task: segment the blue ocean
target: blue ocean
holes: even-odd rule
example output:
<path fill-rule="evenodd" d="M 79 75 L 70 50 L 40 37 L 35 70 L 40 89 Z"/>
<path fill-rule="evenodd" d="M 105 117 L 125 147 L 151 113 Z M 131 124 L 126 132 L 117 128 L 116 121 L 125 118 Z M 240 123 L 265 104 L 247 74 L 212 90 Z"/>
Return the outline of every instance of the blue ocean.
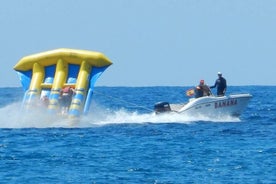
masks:
<path fill-rule="evenodd" d="M 175 184 L 190 183 L 249 183 L 276 183 L 276 86 L 229 86 L 227 94 L 244 93 L 251 93 L 253 97 L 244 112 L 239 118 L 223 117 L 212 119 L 205 117 L 170 115 L 157 116 L 152 112 L 155 102 L 165 101 L 173 103 L 184 102 L 188 100 L 184 92 L 191 87 L 164 87 L 96 87 L 89 115 L 81 118 L 79 122 L 72 124 L 65 120 L 48 120 L 44 112 L 30 114 L 28 117 L 23 116 L 20 110 L 23 93 L 22 88 L 0 88 L 0 173 L 1 183 L 116 183 L 120 184 L 127 183 Z"/>

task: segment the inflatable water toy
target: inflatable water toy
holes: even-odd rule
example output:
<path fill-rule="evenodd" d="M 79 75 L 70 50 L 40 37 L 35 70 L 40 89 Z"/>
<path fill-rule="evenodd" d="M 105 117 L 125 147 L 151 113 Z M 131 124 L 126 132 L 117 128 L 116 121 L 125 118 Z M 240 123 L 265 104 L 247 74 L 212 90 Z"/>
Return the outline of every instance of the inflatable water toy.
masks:
<path fill-rule="evenodd" d="M 46 109 L 49 114 L 61 114 L 61 106 L 60 101 L 62 88 L 70 87 L 74 92 L 69 103 L 68 111 L 66 112 L 66 116 L 71 117 L 78 117 L 82 115 L 86 115 L 89 111 L 95 84 L 97 80 L 107 67 L 111 65 L 112 63 L 105 55 L 99 52 L 63 48 L 59 49 L 43 52 L 23 57 L 14 67 L 18 74 L 24 91 L 24 96 L 22 104 L 22 108 L 26 110 L 32 109 L 38 101 L 44 101 L 46 103 Z"/>

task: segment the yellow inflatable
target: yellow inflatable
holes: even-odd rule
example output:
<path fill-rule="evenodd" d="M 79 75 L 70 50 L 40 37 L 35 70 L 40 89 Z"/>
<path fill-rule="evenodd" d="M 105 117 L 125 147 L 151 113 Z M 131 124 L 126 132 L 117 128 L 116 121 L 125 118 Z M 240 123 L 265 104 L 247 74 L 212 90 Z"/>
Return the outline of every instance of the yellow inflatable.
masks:
<path fill-rule="evenodd" d="M 88 113 L 93 93 L 95 83 L 97 80 L 107 67 L 111 65 L 112 63 L 106 56 L 99 52 L 89 51 L 84 50 L 66 49 L 63 48 L 31 55 L 22 58 L 14 67 L 18 74 L 25 93 L 23 101 L 23 105 L 24 109 L 29 109 L 37 99 L 43 99 L 47 98 L 49 100 L 49 104 L 47 104 L 47 108 L 50 113 L 59 113 L 61 106 L 60 101 L 62 89 L 69 86 L 74 92 L 70 101 L 70 105 L 69 110 L 65 113 L 70 117 L 77 117 L 82 114 L 86 114 Z"/>

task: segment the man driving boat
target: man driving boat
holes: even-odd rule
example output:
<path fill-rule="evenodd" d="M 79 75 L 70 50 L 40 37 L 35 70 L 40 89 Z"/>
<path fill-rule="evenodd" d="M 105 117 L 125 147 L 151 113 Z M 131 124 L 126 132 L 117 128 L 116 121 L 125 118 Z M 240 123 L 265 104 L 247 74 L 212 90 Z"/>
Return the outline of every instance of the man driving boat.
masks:
<path fill-rule="evenodd" d="M 200 80 L 200 82 L 198 86 L 196 87 L 195 92 L 195 98 L 197 98 L 205 96 L 210 96 L 211 94 L 210 88 L 204 83 L 204 80 Z"/>

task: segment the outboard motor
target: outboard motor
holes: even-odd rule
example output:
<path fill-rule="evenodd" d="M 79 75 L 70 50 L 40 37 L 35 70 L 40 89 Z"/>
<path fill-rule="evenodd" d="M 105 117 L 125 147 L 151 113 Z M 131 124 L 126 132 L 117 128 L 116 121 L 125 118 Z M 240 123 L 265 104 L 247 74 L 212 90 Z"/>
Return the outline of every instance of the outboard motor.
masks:
<path fill-rule="evenodd" d="M 166 112 L 170 112 L 171 111 L 170 104 L 167 102 L 159 102 L 154 105 L 154 110 L 156 114 L 158 114 Z"/>

